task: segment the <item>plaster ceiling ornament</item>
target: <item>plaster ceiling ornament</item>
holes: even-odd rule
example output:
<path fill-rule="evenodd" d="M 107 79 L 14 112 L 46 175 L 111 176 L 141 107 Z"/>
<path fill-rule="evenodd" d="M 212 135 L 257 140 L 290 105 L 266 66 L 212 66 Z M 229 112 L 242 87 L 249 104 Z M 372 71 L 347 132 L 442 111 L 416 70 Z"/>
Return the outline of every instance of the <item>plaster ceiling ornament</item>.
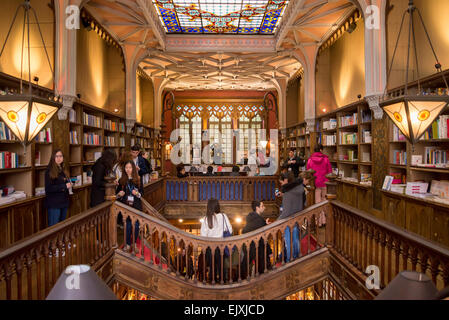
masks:
<path fill-rule="evenodd" d="M 160 20 L 167 33 L 206 34 L 214 33 L 233 34 L 274 34 L 282 18 L 283 13 L 287 6 L 289 1 L 269 0 L 223 0 L 219 1 L 201 0 L 153 0 L 153 4 L 157 10 Z"/>

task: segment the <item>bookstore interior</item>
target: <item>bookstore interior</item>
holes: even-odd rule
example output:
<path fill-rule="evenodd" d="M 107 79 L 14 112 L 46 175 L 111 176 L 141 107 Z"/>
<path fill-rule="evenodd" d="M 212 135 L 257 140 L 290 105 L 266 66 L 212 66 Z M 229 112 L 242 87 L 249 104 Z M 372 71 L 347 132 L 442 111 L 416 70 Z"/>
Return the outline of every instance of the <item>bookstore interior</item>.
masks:
<path fill-rule="evenodd" d="M 441 300 L 449 298 L 449 15 L 449 0 L 240 0 L 236 1 L 176 0 L 1 0 L 0 10 L 0 300 L 116 299 L 121 300 Z M 66 284 L 76 275 L 80 291 Z"/>

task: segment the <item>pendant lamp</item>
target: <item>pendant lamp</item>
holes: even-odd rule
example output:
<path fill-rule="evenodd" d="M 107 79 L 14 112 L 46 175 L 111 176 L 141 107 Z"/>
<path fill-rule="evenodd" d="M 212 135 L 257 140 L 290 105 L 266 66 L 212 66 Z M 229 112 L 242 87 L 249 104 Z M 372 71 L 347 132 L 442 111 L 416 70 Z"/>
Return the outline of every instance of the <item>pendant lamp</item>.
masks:
<path fill-rule="evenodd" d="M 449 105 L 449 87 L 442 71 L 442 67 L 438 59 L 436 54 L 428 32 L 419 9 L 415 7 L 413 0 L 409 0 L 408 9 L 404 12 L 388 75 L 389 80 L 404 24 L 406 15 L 410 16 L 409 17 L 408 48 L 407 55 L 406 74 L 404 95 L 399 97 L 383 97 L 379 104 L 410 143 L 415 144 L 441 113 Z M 446 88 L 446 92 L 441 92 L 441 95 L 425 95 L 422 91 L 420 80 L 416 38 L 415 33 L 415 21 L 414 17 L 416 13 L 422 25 L 436 61 L 435 66 L 438 73 L 441 73 Z M 413 45 L 418 83 L 418 89 L 417 93 L 410 92 L 408 84 L 409 80 L 409 73 L 410 59 L 412 46 L 411 45 L 413 39 Z"/>
<path fill-rule="evenodd" d="M 57 99 L 52 100 L 34 95 L 32 91 L 31 74 L 31 64 L 30 33 L 30 13 L 33 13 L 43 45 L 52 74 L 53 73 L 47 49 L 42 34 L 35 10 L 32 8 L 29 0 L 26 0 L 18 6 L 4 43 L 0 52 L 0 59 L 11 34 L 12 30 L 21 8 L 23 8 L 24 16 L 22 29 L 21 50 L 21 68 L 20 93 L 6 93 L 0 96 L 0 117 L 6 125 L 14 134 L 24 146 L 28 145 L 45 126 L 62 105 Z M 25 34 L 27 35 L 28 68 L 28 92 L 23 93 L 23 65 Z"/>

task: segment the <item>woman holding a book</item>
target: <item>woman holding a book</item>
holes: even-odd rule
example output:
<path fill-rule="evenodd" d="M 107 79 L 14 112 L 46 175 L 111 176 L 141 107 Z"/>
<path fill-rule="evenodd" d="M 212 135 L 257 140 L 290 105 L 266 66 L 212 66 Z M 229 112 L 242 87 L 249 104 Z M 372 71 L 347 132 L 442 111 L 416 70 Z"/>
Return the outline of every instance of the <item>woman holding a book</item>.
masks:
<path fill-rule="evenodd" d="M 46 204 L 48 215 L 48 225 L 49 227 L 59 222 L 63 221 L 66 217 L 69 205 L 69 193 L 72 187 L 72 184 L 66 172 L 64 164 L 64 159 L 62 151 L 58 149 L 53 152 L 47 169 L 45 173 L 45 182 Z"/>

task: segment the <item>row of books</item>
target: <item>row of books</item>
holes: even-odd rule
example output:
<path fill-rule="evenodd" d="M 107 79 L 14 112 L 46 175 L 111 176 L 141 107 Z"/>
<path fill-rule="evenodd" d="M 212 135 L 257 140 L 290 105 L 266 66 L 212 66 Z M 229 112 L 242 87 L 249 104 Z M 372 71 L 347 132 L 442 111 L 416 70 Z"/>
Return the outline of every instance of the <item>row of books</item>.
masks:
<path fill-rule="evenodd" d="M 115 141 L 115 137 L 111 136 L 105 136 L 104 139 L 104 145 L 107 146 L 114 146 L 116 145 Z"/>
<path fill-rule="evenodd" d="M 330 120 L 323 121 L 323 130 L 329 130 L 336 129 L 337 127 L 337 119 L 328 119 Z"/>
<path fill-rule="evenodd" d="M 120 147 L 125 147 L 125 138 L 123 137 L 118 138 L 120 139 Z"/>
<path fill-rule="evenodd" d="M 104 119 L 104 129 L 110 130 L 113 131 L 117 131 L 118 128 L 117 123 L 117 122 L 107 119 Z"/>
<path fill-rule="evenodd" d="M 19 155 L 16 153 L 11 152 L 7 151 L 2 151 L 4 152 L 0 152 L 0 169 L 5 169 L 18 168 L 19 166 Z"/>
<path fill-rule="evenodd" d="M 339 144 L 343 145 L 346 144 L 357 144 L 358 142 L 358 140 L 357 133 L 341 132 L 339 138 Z"/>
<path fill-rule="evenodd" d="M 119 131 L 121 132 L 125 132 L 125 123 L 121 122 L 119 124 Z"/>
<path fill-rule="evenodd" d="M 0 121 L 0 140 L 8 140 L 13 141 L 18 140 L 11 130 L 6 126 L 4 122 Z"/>
<path fill-rule="evenodd" d="M 443 165 L 445 166 L 448 162 L 448 156 L 449 150 L 444 150 L 440 148 L 436 147 L 425 147 L 424 150 L 424 164 L 437 165 Z"/>
<path fill-rule="evenodd" d="M 406 139 L 405 137 L 396 125 L 394 125 L 393 128 L 393 141 L 405 141 Z"/>
<path fill-rule="evenodd" d="M 372 120 L 372 114 L 371 110 L 362 110 L 361 114 L 362 122 L 362 123 L 371 122 Z"/>
<path fill-rule="evenodd" d="M 41 142 L 50 143 L 52 142 L 52 138 L 51 129 L 49 128 L 44 128 L 36 135 L 35 140 L 37 142 Z"/>
<path fill-rule="evenodd" d="M 88 113 L 83 113 L 83 121 L 84 125 L 101 128 L 101 118 L 96 116 L 87 114 Z"/>
<path fill-rule="evenodd" d="M 367 130 L 363 130 L 362 133 L 362 142 L 365 143 L 372 143 L 372 140 L 371 131 Z"/>
<path fill-rule="evenodd" d="M 402 165 L 407 165 L 407 152 L 403 150 L 393 150 L 392 155 L 392 162 L 393 164 Z"/>
<path fill-rule="evenodd" d="M 448 139 L 449 137 L 448 127 L 449 121 L 449 115 L 441 115 L 437 120 L 432 123 L 432 124 L 426 131 L 421 138 L 421 140 L 438 139 Z"/>
<path fill-rule="evenodd" d="M 84 133 L 84 144 L 91 145 L 100 145 L 102 140 L 101 138 L 102 138 L 101 136 L 94 133 Z"/>
<path fill-rule="evenodd" d="M 358 122 L 358 115 L 359 114 L 355 113 L 352 115 L 343 116 L 339 117 L 339 121 L 340 127 L 343 127 L 352 125 L 356 125 Z"/>
<path fill-rule="evenodd" d="M 360 182 L 360 183 L 365 184 L 371 183 L 372 181 L 372 174 L 370 173 L 361 173 Z"/>
<path fill-rule="evenodd" d="M 336 136 L 337 135 L 324 135 L 323 138 L 322 144 L 325 146 L 335 146 L 337 141 Z"/>
<path fill-rule="evenodd" d="M 339 154 L 339 160 L 342 161 L 354 161 L 354 162 L 358 161 L 357 152 L 353 150 L 347 150 L 346 154 Z"/>
<path fill-rule="evenodd" d="M 70 131 L 70 143 L 73 144 L 79 144 L 78 136 L 78 132 L 76 131 Z"/>

